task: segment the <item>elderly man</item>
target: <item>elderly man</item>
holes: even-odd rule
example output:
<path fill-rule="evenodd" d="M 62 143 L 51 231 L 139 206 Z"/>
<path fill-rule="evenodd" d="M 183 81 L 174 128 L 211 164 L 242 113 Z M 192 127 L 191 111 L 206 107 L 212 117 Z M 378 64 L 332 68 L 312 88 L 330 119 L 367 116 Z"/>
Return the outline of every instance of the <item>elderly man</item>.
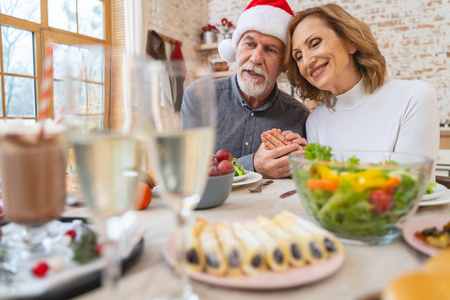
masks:
<path fill-rule="evenodd" d="M 293 12 L 286 1 L 274 0 L 253 0 L 240 17 L 232 38 L 222 41 L 219 45 L 219 54 L 228 62 L 236 62 L 236 75 L 216 80 L 217 92 L 217 133 L 215 150 L 224 149 L 230 151 L 247 170 L 258 172 L 267 178 L 280 178 L 290 176 L 288 154 L 294 151 L 302 149 L 306 145 L 305 134 L 305 123 L 310 111 L 302 103 L 289 95 L 278 89 L 276 81 L 279 75 L 283 70 L 282 65 L 287 39 L 287 27 L 293 16 Z M 189 119 L 195 117 L 195 109 L 192 99 L 192 92 L 195 81 L 187 88 L 183 97 L 182 115 L 183 123 L 188 125 Z M 271 149 L 265 147 L 261 140 L 261 134 L 273 128 L 277 128 L 284 137 L 284 145 Z"/>

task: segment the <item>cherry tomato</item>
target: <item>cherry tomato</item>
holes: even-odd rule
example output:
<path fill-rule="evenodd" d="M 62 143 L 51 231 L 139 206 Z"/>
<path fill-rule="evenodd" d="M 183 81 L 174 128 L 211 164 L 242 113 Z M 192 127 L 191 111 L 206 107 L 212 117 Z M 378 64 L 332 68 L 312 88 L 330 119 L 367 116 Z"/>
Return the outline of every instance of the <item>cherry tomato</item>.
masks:
<path fill-rule="evenodd" d="M 390 207 L 393 200 L 392 195 L 387 192 L 383 190 L 373 190 L 369 195 L 368 202 L 374 205 L 373 209 L 371 210 L 375 213 L 382 213 L 388 210 Z"/>

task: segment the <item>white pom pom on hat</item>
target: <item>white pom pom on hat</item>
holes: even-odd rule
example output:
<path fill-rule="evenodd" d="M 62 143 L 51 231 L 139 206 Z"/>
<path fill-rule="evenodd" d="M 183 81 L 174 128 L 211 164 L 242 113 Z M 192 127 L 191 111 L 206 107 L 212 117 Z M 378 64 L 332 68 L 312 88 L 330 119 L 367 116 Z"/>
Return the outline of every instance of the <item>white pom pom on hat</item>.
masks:
<path fill-rule="evenodd" d="M 256 31 L 279 38 L 285 45 L 287 43 L 288 33 L 287 34 L 288 26 L 294 15 L 288 3 L 284 0 L 252 0 L 240 17 L 237 23 L 235 31 L 233 33 L 232 39 L 223 40 L 219 45 L 218 50 L 222 58 L 228 62 L 233 62 L 236 60 L 235 56 L 238 43 L 242 36 L 244 34 L 248 31 Z"/>
<path fill-rule="evenodd" d="M 236 50 L 233 48 L 231 39 L 226 39 L 222 41 L 221 41 L 218 46 L 218 51 L 221 57 L 228 62 L 234 62 L 235 60 Z"/>

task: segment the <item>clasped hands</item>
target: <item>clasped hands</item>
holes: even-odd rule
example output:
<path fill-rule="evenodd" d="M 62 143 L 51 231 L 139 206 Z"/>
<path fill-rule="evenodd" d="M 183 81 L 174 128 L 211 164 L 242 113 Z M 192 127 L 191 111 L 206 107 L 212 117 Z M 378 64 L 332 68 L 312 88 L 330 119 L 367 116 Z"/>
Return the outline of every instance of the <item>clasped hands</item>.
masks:
<path fill-rule="evenodd" d="M 255 171 L 261 174 L 265 178 L 282 178 L 291 176 L 288 155 L 295 151 L 303 150 L 307 143 L 306 139 L 302 138 L 300 135 L 289 130 L 283 132 L 279 129 L 274 128 L 266 131 L 261 134 L 261 138 L 262 142 L 254 157 L 254 167 Z"/>

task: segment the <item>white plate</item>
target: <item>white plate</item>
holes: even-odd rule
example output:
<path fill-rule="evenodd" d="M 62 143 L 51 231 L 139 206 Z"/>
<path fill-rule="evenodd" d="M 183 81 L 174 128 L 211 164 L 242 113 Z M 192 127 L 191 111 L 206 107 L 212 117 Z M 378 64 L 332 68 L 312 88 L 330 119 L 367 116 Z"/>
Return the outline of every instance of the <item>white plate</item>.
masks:
<path fill-rule="evenodd" d="M 437 183 L 434 193 L 430 194 L 425 194 L 423 195 L 421 200 L 424 201 L 425 201 L 437 198 L 443 194 L 447 189 L 446 187 L 441 184 Z"/>
<path fill-rule="evenodd" d="M 334 274 L 342 265 L 344 261 L 344 254 L 334 256 L 323 263 L 315 265 L 308 265 L 296 268 L 292 267 L 283 272 L 278 273 L 271 271 L 265 271 L 254 276 L 247 276 L 243 275 L 234 277 L 216 276 L 189 270 L 189 276 L 198 281 L 218 286 L 233 288 L 252 290 L 272 290 L 288 288 L 307 284 L 321 280 Z M 172 267 L 175 263 L 174 235 L 166 241 L 163 252 L 165 258 Z"/>
<path fill-rule="evenodd" d="M 241 180 L 237 182 L 233 182 L 232 187 L 237 187 L 241 186 L 246 185 L 260 181 L 262 179 L 262 175 L 258 173 L 250 171 L 246 171 L 246 172 L 248 175 L 248 177 L 243 180 Z"/>
<path fill-rule="evenodd" d="M 410 221 L 405 224 L 403 228 L 403 236 L 405 240 L 409 245 L 418 250 L 422 252 L 431 256 L 434 256 L 443 250 L 429 245 L 415 236 L 415 232 L 421 231 L 427 228 L 436 227 L 441 230 L 442 230 L 443 225 L 447 224 L 450 220 L 450 217 L 444 217 L 440 218 L 426 218 L 415 220 Z"/>
<path fill-rule="evenodd" d="M 245 170 L 245 174 L 240 176 L 236 176 L 233 178 L 233 182 L 236 182 L 241 181 L 245 179 L 249 176 L 249 173 L 250 171 Z"/>
<path fill-rule="evenodd" d="M 450 203 L 450 190 L 446 189 L 439 197 L 431 200 L 425 200 L 420 201 L 419 205 L 422 206 L 440 205 Z"/>

